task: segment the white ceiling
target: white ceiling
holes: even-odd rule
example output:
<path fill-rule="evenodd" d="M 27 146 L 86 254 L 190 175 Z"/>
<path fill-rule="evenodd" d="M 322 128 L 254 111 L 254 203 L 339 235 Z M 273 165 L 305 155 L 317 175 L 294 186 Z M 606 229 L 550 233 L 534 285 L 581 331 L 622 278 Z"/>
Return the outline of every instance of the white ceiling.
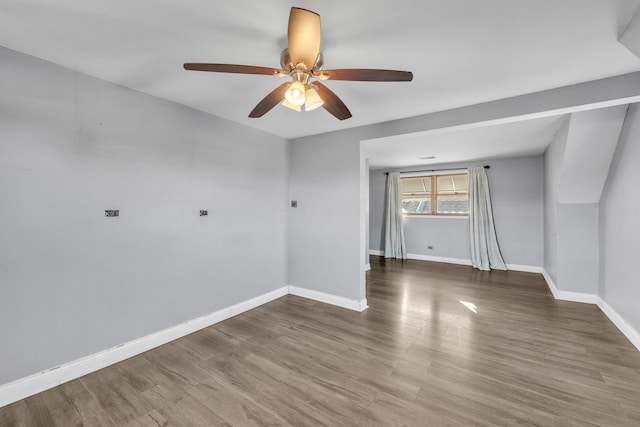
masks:
<path fill-rule="evenodd" d="M 446 130 L 413 134 L 368 141 L 364 143 L 365 151 L 371 169 L 392 168 L 470 161 L 476 160 L 524 156 L 540 154 L 544 152 L 556 132 L 566 119 L 566 116 L 554 116 L 544 118 L 520 121 L 504 124 L 478 127 L 462 130 Z M 435 156 L 435 159 L 419 159 L 428 156 Z"/>
<path fill-rule="evenodd" d="M 631 72 L 640 70 L 640 60 L 616 40 L 640 4 L 640 0 L 512 0 L 318 1 L 251 0 L 237 1 L 185 0 L 181 2 L 165 0 L 0 0 L 0 45 L 36 56 L 87 74 L 289 138 L 418 115 Z M 300 114 L 279 106 L 259 120 L 246 117 L 255 104 L 282 81 L 275 77 L 192 72 L 182 70 L 182 62 L 218 62 L 278 67 L 280 50 L 285 47 L 288 15 L 291 6 L 300 6 L 320 13 L 323 31 L 322 49 L 326 68 L 386 68 L 412 70 L 415 77 L 412 83 L 326 82 L 348 105 L 354 117 L 341 123 L 322 109 Z"/>

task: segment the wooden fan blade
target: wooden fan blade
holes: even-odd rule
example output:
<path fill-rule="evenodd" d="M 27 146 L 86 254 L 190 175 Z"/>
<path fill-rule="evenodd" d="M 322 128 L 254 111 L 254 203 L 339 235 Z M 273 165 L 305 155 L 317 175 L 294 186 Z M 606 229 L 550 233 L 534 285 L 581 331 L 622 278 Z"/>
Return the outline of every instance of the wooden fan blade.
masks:
<path fill-rule="evenodd" d="M 304 9 L 292 7 L 290 13 L 288 28 L 288 47 L 291 61 L 295 66 L 299 63 L 305 64 L 308 70 L 311 70 L 319 53 L 321 37 L 321 30 L 320 17 L 317 13 Z"/>
<path fill-rule="evenodd" d="M 344 120 L 353 117 L 349 110 L 340 98 L 333 92 L 328 88 L 319 82 L 312 83 L 317 87 L 318 94 L 323 101 L 323 108 L 340 120 Z"/>
<path fill-rule="evenodd" d="M 257 118 L 261 117 L 277 105 L 284 99 L 286 91 L 291 82 L 287 82 L 282 84 L 275 89 L 259 102 L 249 115 L 250 118 Z"/>
<path fill-rule="evenodd" d="M 273 75 L 281 73 L 287 74 L 286 71 L 267 67 L 252 66 L 246 65 L 224 64 L 198 63 L 184 63 L 184 69 L 189 70 L 213 72 L 235 73 L 246 74 Z"/>
<path fill-rule="evenodd" d="M 327 78 L 333 80 L 362 81 L 412 81 L 413 77 L 412 72 L 406 71 L 371 69 L 335 69 L 333 70 L 322 70 L 315 73 L 315 76 L 321 78 Z"/>

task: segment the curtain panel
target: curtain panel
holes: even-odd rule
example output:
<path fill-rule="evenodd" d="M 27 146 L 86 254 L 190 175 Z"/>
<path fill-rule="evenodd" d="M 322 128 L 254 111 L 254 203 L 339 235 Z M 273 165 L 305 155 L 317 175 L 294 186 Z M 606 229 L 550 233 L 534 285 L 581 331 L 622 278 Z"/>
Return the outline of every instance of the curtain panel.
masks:
<path fill-rule="evenodd" d="M 484 167 L 468 168 L 469 190 L 469 212 L 470 234 L 471 258 L 472 264 L 475 268 L 486 271 L 493 269 L 507 270 L 506 266 L 500 252 L 496 234 L 493 215 L 487 175 Z"/>
<path fill-rule="evenodd" d="M 384 254 L 385 258 L 390 258 L 407 259 L 403 223 L 402 193 L 400 173 L 394 172 L 388 174 L 387 183 L 386 217 L 385 226 L 385 249 Z"/>

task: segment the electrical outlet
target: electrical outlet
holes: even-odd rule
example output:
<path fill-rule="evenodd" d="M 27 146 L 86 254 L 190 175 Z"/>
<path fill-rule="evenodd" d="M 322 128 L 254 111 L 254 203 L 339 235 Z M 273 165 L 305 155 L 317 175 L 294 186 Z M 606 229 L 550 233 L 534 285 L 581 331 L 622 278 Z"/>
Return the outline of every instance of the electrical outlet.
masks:
<path fill-rule="evenodd" d="M 105 210 L 105 217 L 118 217 L 119 215 L 119 210 Z"/>
<path fill-rule="evenodd" d="M 432 250 L 433 248 L 433 246 L 427 246 L 427 249 Z"/>
<path fill-rule="evenodd" d="M 200 216 L 208 216 L 208 210 L 200 210 L 199 213 L 200 211 Z"/>
<path fill-rule="evenodd" d="M 291 203 L 291 207 L 293 208 L 297 208 L 298 204 L 297 200 L 292 200 Z"/>

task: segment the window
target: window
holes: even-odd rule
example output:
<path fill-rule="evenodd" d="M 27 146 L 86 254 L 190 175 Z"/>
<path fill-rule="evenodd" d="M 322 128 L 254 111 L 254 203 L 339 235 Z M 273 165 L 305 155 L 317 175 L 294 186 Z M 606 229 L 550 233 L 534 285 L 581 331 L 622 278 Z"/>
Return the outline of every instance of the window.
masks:
<path fill-rule="evenodd" d="M 437 175 L 401 178 L 402 192 L 403 213 L 409 215 L 468 215 L 468 182 L 467 173 L 462 174 Z"/>

